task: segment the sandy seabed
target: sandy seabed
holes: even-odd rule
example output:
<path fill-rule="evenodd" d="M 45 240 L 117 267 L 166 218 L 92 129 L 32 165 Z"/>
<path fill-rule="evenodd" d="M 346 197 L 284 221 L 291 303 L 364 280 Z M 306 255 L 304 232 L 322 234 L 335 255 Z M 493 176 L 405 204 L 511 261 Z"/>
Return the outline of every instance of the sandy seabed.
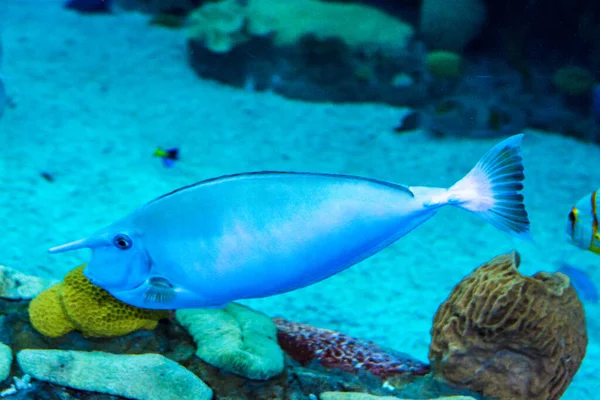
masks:
<path fill-rule="evenodd" d="M 45 252 L 49 247 L 86 236 L 161 194 L 199 180 L 228 173 L 262 170 L 291 170 L 355 174 L 412 185 L 448 186 L 462 177 L 497 140 L 434 139 L 421 132 L 399 135 L 392 131 L 404 111 L 380 105 L 347 105 L 311 104 L 287 100 L 273 94 L 242 91 L 199 79 L 187 65 L 184 33 L 147 25 L 147 16 L 132 13 L 103 16 L 83 16 L 64 10 L 56 1 L 0 0 L 0 29 L 4 49 L 3 74 L 8 91 L 16 104 L 0 121 L 0 220 L 2 224 L 0 263 L 43 276 L 60 277 L 89 258 L 87 250 L 51 256 Z M 531 244 L 512 238 L 465 211 L 448 208 L 386 250 L 332 278 L 294 293 L 242 302 L 269 314 L 338 330 L 426 359 L 432 316 L 455 284 L 481 263 L 516 248 L 522 256 L 521 272 L 554 271 L 563 260 L 587 270 L 596 283 L 600 281 L 600 257 L 571 247 L 565 240 L 566 215 L 574 202 L 600 185 L 600 148 L 549 133 L 527 132 L 523 145 L 526 173 L 525 194 L 536 244 Z M 600 305 L 586 303 L 590 341 L 586 359 L 564 399 L 593 399 L 598 387 Z M 167 169 L 151 155 L 157 146 L 180 147 L 183 158 L 176 168 Z M 53 175 L 54 183 L 40 178 L 43 172 Z"/>

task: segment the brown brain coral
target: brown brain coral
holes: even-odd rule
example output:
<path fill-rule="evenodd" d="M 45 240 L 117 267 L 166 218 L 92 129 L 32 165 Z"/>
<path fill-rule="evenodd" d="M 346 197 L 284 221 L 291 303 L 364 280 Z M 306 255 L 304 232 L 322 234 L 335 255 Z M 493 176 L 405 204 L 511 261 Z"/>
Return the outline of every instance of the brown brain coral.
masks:
<path fill-rule="evenodd" d="M 584 309 L 567 276 L 560 273 L 539 272 L 531 277 L 522 276 L 518 271 L 520 256 L 516 251 L 495 258 L 475 270 L 455 287 L 449 297 L 439 308 L 434 318 L 429 356 L 434 372 L 452 384 L 469 389 L 500 400 L 509 399 L 551 400 L 560 398 L 576 373 L 585 354 L 587 343 L 587 336 Z"/>

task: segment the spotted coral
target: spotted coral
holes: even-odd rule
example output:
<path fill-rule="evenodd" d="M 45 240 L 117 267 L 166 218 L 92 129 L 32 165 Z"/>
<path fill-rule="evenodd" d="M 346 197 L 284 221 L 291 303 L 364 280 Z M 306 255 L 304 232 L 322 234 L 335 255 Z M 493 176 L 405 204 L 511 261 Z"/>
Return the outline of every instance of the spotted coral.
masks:
<path fill-rule="evenodd" d="M 537 272 L 532 278 L 519 274 L 520 256 L 516 251 L 495 258 L 475 270 L 455 287 L 449 297 L 439 308 L 434 319 L 429 356 L 434 372 L 452 384 L 501 400 L 555 400 L 561 397 L 577 371 L 586 352 L 587 336 L 584 309 L 567 276 L 560 273 Z"/>
<path fill-rule="evenodd" d="M 278 340 L 281 346 L 288 355 L 297 361 L 305 365 L 312 362 L 317 362 L 327 368 L 333 368 L 348 372 L 354 373 L 367 371 L 376 376 L 384 378 L 402 374 L 425 375 L 430 371 L 429 366 L 414 359 L 406 354 L 381 348 L 374 343 L 356 338 L 334 331 L 288 321 L 283 319 L 275 318 L 274 321 L 278 329 Z"/>
<path fill-rule="evenodd" d="M 168 317 L 168 311 L 162 311 L 142 309 L 128 305 L 116 299 L 105 290 L 92 284 L 83 274 L 85 264 L 76 268 L 67 274 L 62 282 L 41 293 L 30 303 L 29 310 L 30 319 L 35 329 L 49 337 L 56 337 L 61 336 L 73 330 L 81 331 L 83 335 L 91 337 L 108 337 L 121 336 L 139 329 L 153 330 L 157 325 L 159 320 Z"/>

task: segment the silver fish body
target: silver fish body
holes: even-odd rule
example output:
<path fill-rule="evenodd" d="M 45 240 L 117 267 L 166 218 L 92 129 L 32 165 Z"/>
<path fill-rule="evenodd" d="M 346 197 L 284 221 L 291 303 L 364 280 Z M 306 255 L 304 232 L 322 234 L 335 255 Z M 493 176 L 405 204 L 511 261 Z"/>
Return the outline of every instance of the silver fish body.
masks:
<path fill-rule="evenodd" d="M 405 186 L 360 177 L 328 174 L 268 172 L 241 174 L 213 179 L 183 188 L 158 198 L 88 238 L 51 249 L 58 252 L 87 247 L 92 249 L 93 255 L 84 272 L 87 277 L 121 301 L 140 307 L 159 309 L 218 307 L 235 300 L 269 296 L 294 290 L 323 280 L 378 252 L 432 217 L 441 206 L 452 204 L 477 213 L 499 228 L 525 238 L 529 236 L 529 222 L 519 193 L 523 177 L 518 136 L 508 139 L 491 150 L 471 173 L 449 189 Z"/>
<path fill-rule="evenodd" d="M 228 177 L 187 188 L 151 202 L 124 219 L 107 228 L 107 232 L 120 232 L 129 236 L 133 244 L 129 257 L 146 257 L 145 263 L 130 262 L 127 268 L 116 270 L 110 267 L 110 259 L 94 258 L 86 268 L 86 275 L 125 302 L 132 303 L 149 288 L 141 287 L 147 276 L 164 278 L 175 290 L 178 302 L 200 306 L 219 306 L 235 299 L 269 296 L 302 287 L 326 278 L 367 257 L 410 231 L 435 213 L 435 207 L 424 207 L 408 188 L 359 178 L 334 175 L 283 173 L 260 173 Z"/>

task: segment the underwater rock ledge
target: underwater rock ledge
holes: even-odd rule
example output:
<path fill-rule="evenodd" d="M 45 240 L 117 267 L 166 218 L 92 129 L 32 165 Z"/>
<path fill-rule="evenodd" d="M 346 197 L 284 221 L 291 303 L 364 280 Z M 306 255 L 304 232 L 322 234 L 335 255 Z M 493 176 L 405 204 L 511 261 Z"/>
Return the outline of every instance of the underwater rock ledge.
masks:
<path fill-rule="evenodd" d="M 193 70 L 201 77 L 250 90 L 271 91 L 292 99 L 322 102 L 381 102 L 402 106 L 423 104 L 427 97 L 427 86 L 424 80 L 425 47 L 415 37 L 414 28 L 409 24 L 367 5 L 317 1 L 313 0 L 278 2 L 267 0 L 251 0 L 244 2 L 233 0 L 223 0 L 204 4 L 193 11 L 188 18 L 188 59 Z"/>
<path fill-rule="evenodd" d="M 432 367 L 403 353 L 383 348 L 374 343 L 337 332 L 268 316 L 233 302 L 223 309 L 201 310 L 182 310 L 159 317 L 153 327 L 143 327 L 124 335 L 113 332 L 112 325 L 138 316 L 137 311 L 119 305 L 78 278 L 65 294 L 75 299 L 87 293 L 100 300 L 100 310 L 108 311 L 55 337 L 45 336 L 31 321 L 32 297 L 39 299 L 58 286 L 52 282 L 36 281 L 36 277 L 6 273 L 0 287 L 15 288 L 35 280 L 37 289 L 16 297 L 0 291 L 0 342 L 2 346 L 0 397 L 9 395 L 21 399 L 110 399 L 133 398 L 144 400 L 182 398 L 181 385 L 188 388 L 186 395 L 198 400 L 271 399 L 293 400 L 342 399 L 379 399 L 373 396 L 402 399 L 427 399 L 463 395 L 470 399 L 525 400 L 541 388 L 548 399 L 558 399 L 570 383 L 586 353 L 587 337 L 583 307 L 566 275 L 541 272 L 529 278 L 517 272 L 521 256 L 513 252 L 493 258 L 476 269 L 457 285 L 435 315 L 429 356 Z M 89 324 L 101 324 L 115 335 L 97 335 Z M 80 272 L 80 266 L 67 275 L 63 285 Z M 11 276 L 18 276 L 19 282 L 8 282 Z M 57 321 L 37 320 L 38 325 Z"/>
<path fill-rule="evenodd" d="M 354 373 L 325 368 L 316 361 L 303 366 L 284 353 L 283 372 L 267 380 L 252 380 L 211 365 L 196 356 L 196 345 L 193 338 L 184 327 L 173 319 L 160 321 L 153 331 L 140 330 L 121 337 L 109 338 L 85 337 L 79 332 L 73 331 L 57 338 L 49 338 L 36 331 L 29 321 L 27 310 L 29 304 L 28 300 L 12 301 L 0 299 L 0 341 L 8 345 L 17 358 L 22 358 L 23 351 L 44 350 L 81 351 L 83 357 L 91 352 L 99 352 L 123 355 L 159 354 L 185 368 L 196 376 L 214 392 L 214 399 L 232 400 L 237 399 L 313 399 L 322 392 L 347 392 L 368 393 L 381 396 L 403 395 L 407 398 L 434 398 L 444 395 L 461 394 L 465 391 L 448 387 L 435 380 L 429 375 L 399 374 L 384 380 L 370 373 Z M 33 378 L 29 388 L 19 392 L 19 398 L 40 399 L 123 399 L 127 397 L 81 390 L 52 383 L 48 379 L 40 380 Z M 16 361 L 12 363 L 10 375 L 14 377 L 22 377 L 24 372 Z M 157 380 L 139 382 L 129 381 L 129 385 L 161 385 Z M 12 381 L 8 378 L 0 383 L 0 391 L 9 387 Z M 415 359 L 410 363 L 419 363 Z"/>
<path fill-rule="evenodd" d="M 204 329 L 213 331 L 213 336 L 228 332 L 229 341 L 225 336 L 219 339 L 220 346 L 235 346 L 223 349 L 221 358 L 207 357 L 207 350 L 216 347 L 197 346 L 193 336 L 173 316 L 160 320 L 154 330 L 138 330 L 123 336 L 111 337 L 84 336 L 80 331 L 75 330 L 53 338 L 41 334 L 31 323 L 28 312 L 31 301 L 27 298 L 16 300 L 0 297 L 0 342 L 6 344 L 9 355 L 10 374 L 0 382 L 0 391 L 24 399 L 119 399 L 134 395 L 138 399 L 155 399 L 150 393 L 163 393 L 160 399 L 168 399 L 164 391 L 172 382 L 162 382 L 158 377 L 170 374 L 152 372 L 152 368 L 181 367 L 181 371 L 173 374 L 184 380 L 191 378 L 183 373 L 187 370 L 196 379 L 197 392 L 212 390 L 214 399 L 312 399 L 324 392 L 343 392 L 366 393 L 381 396 L 397 395 L 409 398 L 427 398 L 466 393 L 433 379 L 426 364 L 398 352 L 390 359 L 396 363 L 385 364 L 389 361 L 384 350 L 369 342 L 363 341 L 335 332 L 271 318 L 245 307 L 234 303 L 222 310 L 186 310 L 180 315 L 186 325 L 197 324 L 189 329 L 197 335 Z M 327 347 L 329 338 L 340 338 L 331 349 L 339 349 L 339 345 L 349 344 L 344 360 L 374 350 L 372 360 L 382 360 L 389 374 L 377 376 L 358 365 L 348 371 L 323 362 L 317 357 L 300 363 L 279 349 L 276 340 L 271 346 L 271 350 L 257 342 L 260 338 L 249 339 L 250 348 L 238 339 L 246 335 L 263 335 L 273 341 L 279 336 L 277 326 L 301 327 L 303 334 L 309 331 Z M 129 365 L 139 364 L 143 359 L 136 359 L 138 354 L 149 358 L 146 376 L 156 376 L 136 382 L 133 376 L 144 376 L 136 374 L 126 374 Z M 302 341 L 302 337 L 287 329 L 286 340 Z M 36 296 L 55 281 L 38 285 L 40 290 L 29 293 L 29 297 Z M 108 365 L 116 365 L 114 361 L 123 367 L 117 372 L 105 371 Z M 80 366 L 92 367 L 97 364 L 105 366 L 83 373 Z M 362 344 L 360 354 L 352 352 L 355 343 Z M 93 386 L 84 376 L 98 376 Z M 127 391 L 114 382 L 127 381 Z M 98 385 L 101 376 L 105 376 L 106 387 Z M 244 355 L 246 363 L 237 363 L 240 354 Z M 12 382 L 24 381 L 17 390 Z M 81 290 L 90 291 L 83 284 Z M 95 361 L 86 364 L 87 359 Z M 258 379 L 250 379 L 248 374 Z"/>

